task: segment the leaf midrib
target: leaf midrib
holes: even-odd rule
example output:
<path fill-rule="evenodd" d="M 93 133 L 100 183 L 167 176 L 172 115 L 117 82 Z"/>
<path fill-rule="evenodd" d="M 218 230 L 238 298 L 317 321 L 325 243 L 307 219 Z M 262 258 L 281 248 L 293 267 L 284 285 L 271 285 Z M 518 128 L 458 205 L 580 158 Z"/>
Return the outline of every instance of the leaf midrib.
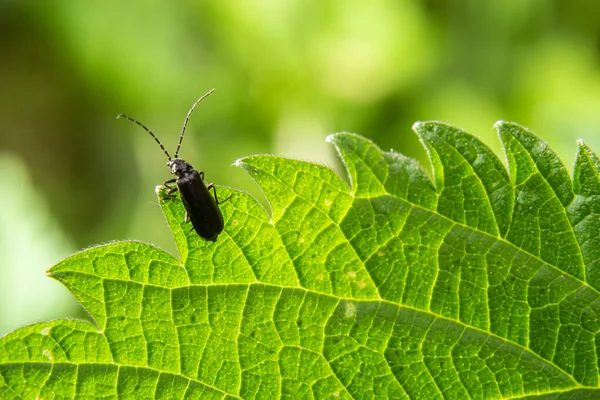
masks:
<path fill-rule="evenodd" d="M 278 285 L 258 281 L 250 283 L 234 283 L 192 284 L 183 286 L 171 287 L 148 283 L 135 282 L 142 285 L 146 285 L 160 288 L 172 291 L 179 289 L 191 287 L 225 287 L 233 285 L 240 286 L 247 286 L 249 290 L 251 285 L 271 287 L 279 289 L 287 289 L 300 290 L 320 296 L 326 296 L 338 301 L 337 307 L 341 301 L 357 302 L 366 303 L 387 304 L 395 307 L 402 308 L 430 315 L 438 319 L 449 321 L 460 325 L 467 329 L 477 331 L 506 343 L 511 344 L 534 356 L 544 363 L 549 364 L 569 377 L 576 387 L 585 388 L 594 388 L 594 386 L 584 386 L 575 380 L 573 376 L 562 368 L 555 364 L 552 360 L 548 360 L 519 343 L 498 335 L 498 334 L 473 326 L 467 324 L 459 320 L 435 313 L 429 310 L 425 310 L 415 307 L 396 303 L 385 299 L 381 299 L 363 298 L 365 299 L 338 296 L 298 286 Z M 110 279 L 83 272 L 70 272 L 75 274 L 98 277 L 102 279 Z M 378 353 L 380 350 L 361 345 Z M 111 279 L 115 281 L 128 282 L 121 279 Z M 104 335 L 105 329 L 97 330 Z M 171 370 L 164 373 L 174 374 Z M 155 368 L 148 367 L 156 370 L 161 371 Z M 131 365 L 133 368 L 137 365 Z M 181 374 L 183 376 L 188 376 Z"/>

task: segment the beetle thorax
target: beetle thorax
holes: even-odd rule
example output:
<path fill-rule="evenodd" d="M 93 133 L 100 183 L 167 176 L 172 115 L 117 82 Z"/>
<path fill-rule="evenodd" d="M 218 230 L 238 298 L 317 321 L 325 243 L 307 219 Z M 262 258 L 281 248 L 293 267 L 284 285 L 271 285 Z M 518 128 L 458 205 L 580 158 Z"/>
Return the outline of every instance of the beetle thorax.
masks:
<path fill-rule="evenodd" d="M 188 163 L 184 160 L 179 158 L 175 158 L 175 159 L 168 161 L 167 165 L 168 165 L 170 169 L 172 174 L 178 177 L 180 177 L 185 174 L 193 170 L 193 167 Z"/>

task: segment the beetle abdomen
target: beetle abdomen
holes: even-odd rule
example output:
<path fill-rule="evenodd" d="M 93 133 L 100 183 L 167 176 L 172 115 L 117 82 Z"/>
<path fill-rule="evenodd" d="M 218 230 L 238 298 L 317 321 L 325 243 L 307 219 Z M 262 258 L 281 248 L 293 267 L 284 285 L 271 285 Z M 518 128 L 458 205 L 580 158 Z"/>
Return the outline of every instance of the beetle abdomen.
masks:
<path fill-rule="evenodd" d="M 209 241 L 215 241 L 224 228 L 224 220 L 216 201 L 211 194 L 199 174 L 196 170 L 192 170 L 182 176 L 176 181 L 181 197 L 183 203 L 192 224 L 199 236 Z"/>

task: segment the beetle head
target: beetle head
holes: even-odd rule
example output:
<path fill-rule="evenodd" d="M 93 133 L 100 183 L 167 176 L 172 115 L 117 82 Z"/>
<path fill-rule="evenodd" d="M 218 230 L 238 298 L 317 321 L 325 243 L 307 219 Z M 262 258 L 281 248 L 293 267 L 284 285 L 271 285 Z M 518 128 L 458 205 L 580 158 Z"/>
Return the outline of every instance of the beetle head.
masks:
<path fill-rule="evenodd" d="M 180 177 L 185 174 L 193 170 L 193 167 L 188 163 L 184 160 L 179 158 L 174 158 L 176 159 L 169 160 L 167 163 L 170 169 L 172 174 L 178 177 Z"/>

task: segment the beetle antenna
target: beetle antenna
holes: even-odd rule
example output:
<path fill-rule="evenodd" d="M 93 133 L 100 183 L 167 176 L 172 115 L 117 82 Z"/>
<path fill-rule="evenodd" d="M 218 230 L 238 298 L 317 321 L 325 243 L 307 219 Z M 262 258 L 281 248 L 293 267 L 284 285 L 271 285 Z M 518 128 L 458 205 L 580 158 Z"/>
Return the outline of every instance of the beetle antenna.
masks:
<path fill-rule="evenodd" d="M 127 115 L 123 114 L 119 114 L 118 116 L 117 114 L 117 119 L 124 118 L 138 125 L 148 132 L 155 140 L 159 145 L 170 161 L 172 160 L 172 159 L 168 152 L 157 137 L 154 135 L 152 131 L 143 124 L 136 120 L 127 116 Z"/>
<path fill-rule="evenodd" d="M 214 88 L 208 92 L 197 100 L 192 106 L 187 115 L 185 119 L 176 150 L 175 154 L 175 158 L 178 158 L 178 153 L 182 143 L 187 124 L 190 117 L 195 108 L 201 101 L 214 92 Z"/>

